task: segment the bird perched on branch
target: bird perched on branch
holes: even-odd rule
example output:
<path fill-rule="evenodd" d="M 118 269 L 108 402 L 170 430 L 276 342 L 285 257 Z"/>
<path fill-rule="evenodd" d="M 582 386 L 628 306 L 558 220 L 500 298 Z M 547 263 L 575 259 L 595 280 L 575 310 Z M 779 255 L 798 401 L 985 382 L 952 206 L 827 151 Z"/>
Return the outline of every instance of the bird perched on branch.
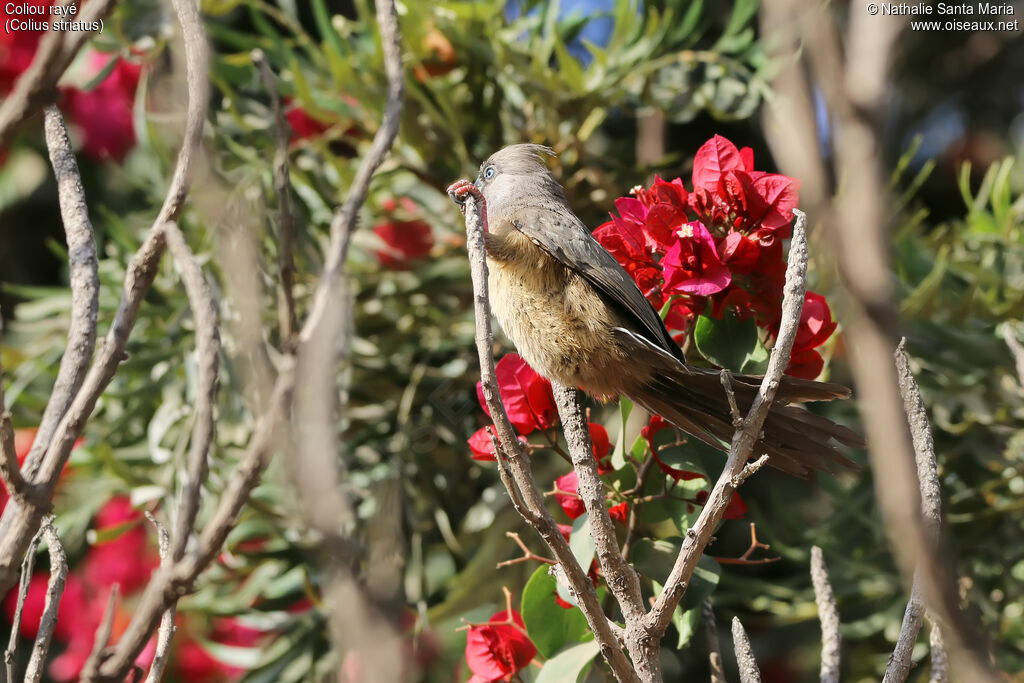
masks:
<path fill-rule="evenodd" d="M 689 365 L 658 314 L 630 276 L 570 210 L 562 188 L 544 165 L 544 157 L 554 153 L 547 146 L 518 143 L 495 152 L 481 166 L 476 182 L 458 181 L 448 189 L 450 196 L 461 205 L 469 194 L 480 200 L 489 273 L 490 305 L 500 324 L 525 361 L 542 376 L 603 399 L 622 395 L 717 449 L 726 450 L 735 430 L 727 396 L 718 372 Z M 829 470 L 828 464 L 852 465 L 830 442 L 862 447 L 860 434 L 792 404 L 849 397 L 850 391 L 844 386 L 785 376 L 753 453 L 770 455 L 769 465 L 803 478 L 816 470 Z M 731 377 L 738 408 L 748 411 L 762 378 L 739 374 Z"/>

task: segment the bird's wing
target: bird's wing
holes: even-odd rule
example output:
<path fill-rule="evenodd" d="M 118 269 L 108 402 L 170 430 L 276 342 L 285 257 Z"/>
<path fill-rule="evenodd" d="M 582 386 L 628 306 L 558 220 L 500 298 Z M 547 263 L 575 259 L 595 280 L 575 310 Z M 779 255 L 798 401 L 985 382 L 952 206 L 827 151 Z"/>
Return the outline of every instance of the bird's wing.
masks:
<path fill-rule="evenodd" d="M 609 252 L 598 243 L 582 223 L 570 212 L 552 211 L 548 209 L 529 207 L 516 211 L 511 224 L 547 253 L 567 267 L 583 276 L 605 299 L 628 318 L 635 322 L 635 330 L 680 360 L 684 359 L 682 353 L 669 334 L 658 313 L 640 290 L 634 281 Z"/>

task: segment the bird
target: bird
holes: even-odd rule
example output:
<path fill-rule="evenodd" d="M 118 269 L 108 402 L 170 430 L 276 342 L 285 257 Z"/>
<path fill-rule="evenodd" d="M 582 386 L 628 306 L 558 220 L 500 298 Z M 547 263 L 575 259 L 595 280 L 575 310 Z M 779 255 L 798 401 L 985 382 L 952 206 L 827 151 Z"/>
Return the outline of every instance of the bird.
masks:
<path fill-rule="evenodd" d="M 475 183 L 464 179 L 449 186 L 449 196 L 462 205 L 471 194 L 481 202 L 491 310 L 520 355 L 539 375 L 605 401 L 620 395 L 718 450 L 726 451 L 736 428 L 720 371 L 689 364 L 660 317 L 629 274 L 595 238 L 569 206 L 563 190 L 544 162 L 554 152 L 546 145 L 514 144 L 498 150 L 481 164 Z M 843 385 L 784 376 L 754 449 L 754 456 L 769 455 L 768 465 L 804 479 L 816 472 L 855 467 L 835 446 L 864 447 L 860 434 L 798 405 L 808 402 L 849 398 L 851 391 Z M 762 380 L 758 375 L 732 374 L 731 384 L 738 408 L 748 411 Z"/>

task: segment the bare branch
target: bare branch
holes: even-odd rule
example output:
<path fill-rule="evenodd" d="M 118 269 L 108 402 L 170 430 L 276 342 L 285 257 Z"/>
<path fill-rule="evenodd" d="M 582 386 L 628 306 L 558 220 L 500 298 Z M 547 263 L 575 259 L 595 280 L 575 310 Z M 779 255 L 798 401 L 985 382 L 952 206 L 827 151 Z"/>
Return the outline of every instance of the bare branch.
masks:
<path fill-rule="evenodd" d="M 895 358 L 899 386 L 910 428 L 915 455 L 921 500 L 921 512 L 932 546 L 938 541 L 941 523 L 941 493 L 937 471 L 937 463 L 933 439 L 924 403 L 911 370 L 906 349 L 906 340 L 904 337 L 896 349 Z M 912 587 L 895 648 L 888 662 L 883 683 L 901 683 L 906 680 L 913 666 L 912 655 L 923 621 L 925 610 L 922 594 L 922 579 L 920 570 L 915 570 Z"/>
<path fill-rule="evenodd" d="M 282 108 L 276 80 L 261 50 L 257 49 L 252 52 L 252 57 L 258 68 L 264 86 L 270 98 L 273 113 L 276 144 L 273 169 L 274 185 L 278 203 L 277 237 L 278 267 L 280 283 L 279 325 L 281 337 L 286 347 L 292 343 L 298 327 L 294 296 L 294 263 L 293 250 L 295 238 L 295 222 L 291 207 L 291 195 L 288 152 L 291 130 Z"/>
<path fill-rule="evenodd" d="M 81 681 L 121 681 L 146 643 L 167 609 L 189 590 L 200 573 L 214 561 L 234 524 L 237 516 L 268 463 L 273 450 L 280 440 L 284 417 L 294 384 L 293 362 L 287 357 L 282 365 L 266 414 L 261 417 L 237 468 L 232 474 L 212 517 L 203 527 L 195 550 L 168 566 L 161 566 L 154 572 L 135 609 L 135 613 L 124 633 L 97 670 L 87 677 L 83 671 Z"/>
<path fill-rule="evenodd" d="M 639 679 L 617 641 L 609 619 L 604 615 L 592 584 L 577 561 L 546 507 L 533 475 L 527 451 L 515 434 L 500 397 L 495 372 L 486 258 L 483 221 L 476 197 L 469 196 L 464 206 L 468 255 L 470 260 L 476 330 L 476 344 L 480 366 L 483 394 L 500 440 L 498 458 L 504 462 L 499 467 L 507 466 L 507 477 L 503 473 L 502 480 L 514 501 L 519 499 L 530 513 L 522 516 L 542 537 L 558 563 L 554 567 L 577 601 L 592 630 L 604 656 L 618 681 L 639 683 Z"/>
<path fill-rule="evenodd" d="M 128 266 L 121 301 L 116 315 L 94 363 L 68 409 L 60 420 L 41 458 L 25 462 L 25 473 L 36 489 L 32 504 L 21 504 L 13 498 L 0 516 L 0 590 L 7 590 L 17 578 L 16 569 L 42 519 L 59 476 L 97 401 L 125 357 L 125 348 L 143 299 L 154 278 L 165 247 L 164 224 L 177 218 L 182 209 L 200 142 L 207 104 L 206 60 L 207 48 L 197 8 L 192 0 L 174 0 L 185 41 L 189 98 L 185 137 L 164 203 L 153 226 Z M 110 3 L 99 0 L 90 3 L 81 16 L 109 7 Z M 73 40 L 89 35 L 83 32 L 75 34 Z"/>
<path fill-rule="evenodd" d="M 731 376 L 728 370 L 723 368 L 720 373 L 720 379 L 726 394 L 730 409 L 730 413 L 732 417 L 734 429 L 742 426 L 743 419 L 737 404 L 734 391 L 732 387 Z"/>
<path fill-rule="evenodd" d="M 93 35 L 93 31 L 59 31 L 55 22 L 52 27 L 41 40 L 32 63 L 21 76 L 8 96 L 0 104 L 0 148 L 7 148 L 18 128 L 42 107 L 54 98 L 58 81 L 79 50 Z M 114 6 L 117 0 L 92 0 L 84 5 L 77 18 L 80 23 L 86 25 L 102 21 Z M 66 6 L 74 3 L 66 1 L 60 4 Z"/>
<path fill-rule="evenodd" d="M 931 654 L 931 666 L 930 683 L 948 683 L 949 679 L 949 664 L 946 652 L 942 633 L 942 629 L 939 623 L 932 618 L 930 621 L 931 626 L 929 639 Z"/>
<path fill-rule="evenodd" d="M 822 683 L 838 683 L 840 679 L 840 661 L 841 645 L 840 622 L 838 610 L 821 548 L 813 545 L 811 552 L 811 574 L 822 633 L 822 641 L 820 679 Z"/>
<path fill-rule="evenodd" d="M 747 464 L 788 363 L 799 325 L 804 299 L 808 252 L 805 229 L 807 216 L 799 210 L 793 210 L 796 217 L 787 267 L 780 326 L 776 343 L 771 353 L 766 373 L 748 414 L 734 435 L 726 464 L 721 475 L 715 484 L 696 522 L 687 532 L 672 570 L 646 619 L 646 626 L 651 637 L 657 642 L 670 624 L 673 611 L 681 599 L 696 567 L 737 487 L 766 462 L 767 455 L 751 464 Z"/>
<path fill-rule="evenodd" d="M 92 650 L 80 674 L 81 680 L 86 681 L 95 680 L 97 676 L 105 654 L 105 648 L 112 635 L 113 621 L 119 596 L 119 583 L 114 583 L 111 587 L 106 607 L 101 621 L 96 631 Z"/>
<path fill-rule="evenodd" d="M 788 0 L 769 0 L 764 13 L 783 41 L 797 46 L 816 82 L 813 86 L 798 82 L 805 70 L 798 63 L 784 74 L 778 99 L 797 104 L 797 115 L 766 127 L 783 168 L 808 180 L 831 175 L 806 171 L 821 164 L 815 127 L 792 124 L 814 118 L 808 94 L 812 88 L 822 90 L 833 122 L 834 176 L 842 180 L 842 192 L 832 198 L 833 206 L 823 215 L 835 241 L 841 274 L 852 299 L 847 330 L 853 370 L 869 445 L 869 454 L 883 520 L 901 573 L 909 579 L 917 570 L 925 602 L 948 627 L 952 662 L 962 667 L 957 676 L 966 680 L 993 681 L 992 669 L 981 654 L 985 649 L 980 629 L 966 622 L 960 613 L 951 559 L 934 547 L 920 514 L 910 435 L 903 413 L 896 377 L 890 365 L 900 320 L 893 299 L 891 268 L 889 263 L 891 218 L 880 161 L 883 142 L 880 132 L 888 72 L 906 20 L 878 21 L 864 12 L 849 12 L 848 35 L 840 36 L 832 14 L 825 5 L 809 5 Z M 824 204 L 826 188 L 816 183 L 815 200 Z"/>
<path fill-rule="evenodd" d="M 149 673 L 146 679 L 146 683 L 160 683 L 169 658 L 171 644 L 176 631 L 175 620 L 175 605 L 171 604 L 163 613 L 158 631 L 157 644 Z M 156 529 L 158 534 L 158 544 L 161 566 L 166 566 L 171 562 L 170 547 L 170 536 L 167 530 L 155 517 L 152 513 L 146 511 L 145 516 Z"/>
<path fill-rule="evenodd" d="M 18 499 L 23 499 L 27 491 L 27 483 L 21 474 L 16 451 L 15 436 L 9 412 L 5 409 L 5 401 L 2 383 L 2 365 L 0 365 L 0 478 L 11 496 Z"/>
<path fill-rule="evenodd" d="M 31 582 L 36 552 L 44 530 L 41 527 L 32 539 L 23 561 L 21 569 L 21 577 L 15 611 L 12 621 L 10 634 L 7 648 L 4 654 L 5 665 L 7 676 L 7 681 L 17 681 L 16 663 L 14 657 L 17 645 L 24 605 L 27 598 Z"/>
<path fill-rule="evenodd" d="M 198 513 L 202 488 L 207 476 L 209 450 L 215 435 L 214 408 L 217 396 L 220 341 L 216 307 L 200 265 L 177 225 L 173 222 L 163 225 L 168 247 L 179 267 L 184 288 L 192 311 L 195 329 L 198 372 L 193 430 L 191 436 L 186 479 L 180 494 L 171 549 L 171 559 L 177 561 L 183 556 Z"/>
<path fill-rule="evenodd" d="M 723 662 L 715 617 L 712 604 L 709 598 L 702 602 L 702 620 L 708 645 L 709 653 L 710 683 L 727 683 L 724 673 Z"/>
<path fill-rule="evenodd" d="M 84 382 L 95 347 L 97 334 L 99 293 L 98 263 L 94 231 L 90 221 L 80 174 L 62 114 L 56 105 L 48 105 L 44 111 L 46 141 L 50 159 L 57 183 L 59 204 L 68 247 L 70 285 L 72 305 L 67 348 L 61 360 L 59 371 L 25 464 L 27 477 L 34 477 L 56 427 Z"/>
<path fill-rule="evenodd" d="M 595 543 L 598 560 L 610 590 L 618 603 L 626 620 L 628 633 L 631 624 L 642 619 L 645 613 L 638 575 L 622 556 L 619 548 L 615 530 L 609 514 L 604 486 L 599 476 L 588 426 L 576 390 L 557 383 L 552 383 L 555 400 L 562 423 L 573 466 L 578 478 L 578 492 L 587 511 L 591 535 Z M 640 667 L 634 656 L 634 667 Z"/>
<path fill-rule="evenodd" d="M 27 666 L 24 680 L 33 683 L 38 683 L 42 676 L 50 643 L 57 624 L 60 602 L 64 591 L 68 570 L 67 557 L 53 524 L 53 517 L 44 520 L 42 531 L 47 543 L 50 563 L 50 574 L 43 612 L 31 655 Z"/>
<path fill-rule="evenodd" d="M 736 659 L 739 671 L 739 676 L 741 683 L 760 683 L 760 672 L 753 654 L 749 639 L 738 617 L 734 617 L 732 621 L 732 632 Z"/>
<path fill-rule="evenodd" d="M 322 333 L 323 319 L 334 304 L 336 291 L 341 276 L 357 214 L 366 198 L 372 177 L 391 147 L 398 132 L 404 94 L 404 83 L 402 69 L 400 37 L 395 6 L 392 1 L 376 3 L 376 12 L 388 85 L 388 95 L 384 117 L 363 160 L 358 169 L 343 206 L 335 213 L 331 225 L 331 239 L 322 280 L 315 295 L 309 316 L 300 335 L 300 341 L 306 343 L 315 334 Z"/>

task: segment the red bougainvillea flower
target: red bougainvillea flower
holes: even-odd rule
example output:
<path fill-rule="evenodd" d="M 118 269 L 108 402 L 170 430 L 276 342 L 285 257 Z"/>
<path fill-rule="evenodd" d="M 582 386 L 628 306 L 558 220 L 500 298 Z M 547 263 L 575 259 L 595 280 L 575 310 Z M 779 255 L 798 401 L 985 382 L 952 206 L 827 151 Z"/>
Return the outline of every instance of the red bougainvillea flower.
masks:
<path fill-rule="evenodd" d="M 285 97 L 283 101 L 285 105 L 285 117 L 291 130 L 291 141 L 300 141 L 319 136 L 328 130 L 331 124 L 313 116 L 301 106 L 294 103 L 293 98 Z"/>
<path fill-rule="evenodd" d="M 611 446 L 609 436 L 604 426 L 599 423 L 592 422 L 588 424 L 593 447 L 593 452 L 598 465 L 598 474 L 606 474 L 614 470 L 607 458 L 610 452 Z"/>
<path fill-rule="evenodd" d="M 824 368 L 824 359 L 818 351 L 813 349 L 809 349 L 797 352 L 794 352 L 786 369 L 786 374 L 796 377 L 807 379 L 816 379 L 821 373 Z"/>
<path fill-rule="evenodd" d="M 496 377 L 503 402 L 510 421 L 524 436 L 538 429 L 546 430 L 557 423 L 557 412 L 550 382 L 538 374 L 517 353 L 508 353 L 496 365 Z M 477 382 L 478 400 L 484 411 L 491 416 L 483 395 L 482 383 Z"/>
<path fill-rule="evenodd" d="M 474 675 L 471 680 L 481 682 L 508 681 L 531 662 L 537 653 L 536 648 L 526 634 L 522 618 L 517 611 L 509 609 L 497 612 L 489 619 L 489 623 L 472 627 L 468 630 L 465 655 L 468 666 Z"/>
<path fill-rule="evenodd" d="M 487 426 L 476 431 L 467 441 L 470 447 L 472 458 L 479 461 L 494 461 L 496 456 Z M 527 443 L 527 439 L 522 436 L 518 436 L 519 440 L 524 443 Z M 496 434 L 496 430 L 493 425 L 489 428 Z"/>
<path fill-rule="evenodd" d="M 570 472 L 555 479 L 555 488 L 560 492 L 555 494 L 555 498 L 567 516 L 571 519 L 576 519 L 587 511 L 578 493 L 578 479 L 575 470 Z"/>
<path fill-rule="evenodd" d="M 705 226 L 698 222 L 684 224 L 677 232 L 679 238 L 662 260 L 666 282 L 665 291 L 705 296 L 721 291 L 731 282 L 731 274 L 719 257 L 713 238 Z"/>
<path fill-rule="evenodd" d="M 16 3 L 0 2 L 0 20 L 5 28 L 0 34 L 0 94 L 5 94 L 11 89 L 18 78 L 30 65 L 34 57 L 38 44 L 45 32 L 26 20 L 36 21 L 41 18 L 37 14 L 12 14 L 7 11 L 21 6 L 36 7 L 49 7 L 53 0 L 28 0 Z M 19 22 L 19 26 L 8 26 L 9 20 Z"/>
<path fill-rule="evenodd" d="M 641 436 L 647 440 L 652 454 L 655 460 L 662 472 L 677 481 L 690 480 L 695 479 L 704 478 L 704 474 L 674 468 L 666 464 L 660 459 L 655 442 L 655 436 L 661 431 L 665 429 L 671 429 L 672 425 L 658 415 L 652 415 L 648 423 L 641 430 Z"/>
<path fill-rule="evenodd" d="M 609 508 L 609 514 L 612 520 L 625 524 L 627 523 L 629 512 L 629 508 L 628 503 L 622 502 Z"/>
<path fill-rule="evenodd" d="M 384 267 L 394 269 L 408 269 L 412 262 L 423 258 L 429 253 L 434 243 L 431 226 L 423 220 L 398 221 L 390 220 L 373 226 L 373 232 L 387 245 L 387 249 L 376 251 L 376 255 Z"/>
<path fill-rule="evenodd" d="M 122 594 L 130 594 L 141 588 L 147 583 L 152 572 L 159 563 L 158 556 L 149 542 L 142 514 L 133 508 L 127 496 L 115 496 L 102 507 L 96 516 L 95 527 L 98 532 L 111 532 L 118 529 L 126 529 L 110 541 L 96 543 L 90 550 L 81 569 L 81 575 L 90 588 L 101 590 L 118 582 Z"/>
<path fill-rule="evenodd" d="M 54 631 L 54 638 L 60 641 L 69 640 L 77 631 L 76 623 L 79 622 L 85 609 L 85 592 L 81 578 L 70 572 L 65 580 L 65 589 L 58 610 L 58 618 Z M 38 572 L 32 575 L 23 609 L 19 632 L 22 637 L 32 639 L 36 637 L 45 605 L 45 598 L 50 574 L 43 572 Z M 17 600 L 17 589 L 12 589 L 7 594 L 3 602 L 3 607 L 8 623 L 13 623 Z"/>
<path fill-rule="evenodd" d="M 822 295 L 812 292 L 806 292 L 804 305 L 802 311 L 800 324 L 794 344 L 794 348 L 801 351 L 816 348 L 821 345 L 830 337 L 837 327 L 837 323 L 832 320 L 831 311 L 825 299 Z"/>
<path fill-rule="evenodd" d="M 112 55 L 95 52 L 89 56 L 87 77 L 93 77 L 103 71 L 112 59 L 116 61 L 115 65 L 106 78 L 90 91 L 64 89 L 64 99 L 69 118 L 82 135 L 82 152 L 95 160 L 111 160 L 120 163 L 137 142 L 133 119 L 133 105 L 141 71 L 141 66 Z"/>

